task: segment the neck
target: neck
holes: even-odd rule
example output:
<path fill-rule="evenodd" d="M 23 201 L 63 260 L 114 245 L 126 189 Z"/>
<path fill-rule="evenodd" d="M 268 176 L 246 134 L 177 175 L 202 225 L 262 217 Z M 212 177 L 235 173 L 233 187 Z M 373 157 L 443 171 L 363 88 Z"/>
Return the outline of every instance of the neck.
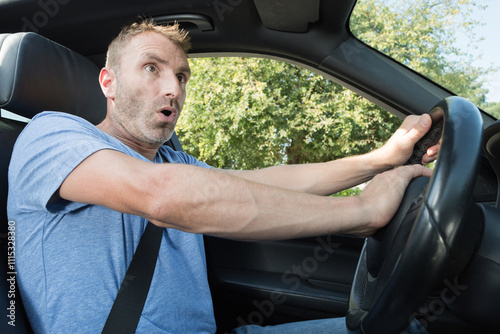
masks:
<path fill-rule="evenodd" d="M 153 161 L 161 145 L 139 142 L 135 140 L 123 129 L 119 129 L 112 121 L 111 123 L 107 117 L 104 121 L 97 125 L 100 130 L 107 133 L 113 137 L 119 140 L 126 145 L 143 156 L 152 161 Z"/>

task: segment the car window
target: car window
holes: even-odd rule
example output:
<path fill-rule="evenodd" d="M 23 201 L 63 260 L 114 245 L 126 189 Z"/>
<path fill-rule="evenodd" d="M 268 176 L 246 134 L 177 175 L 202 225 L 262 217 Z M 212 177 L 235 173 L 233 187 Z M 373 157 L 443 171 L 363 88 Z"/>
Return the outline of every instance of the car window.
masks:
<path fill-rule="evenodd" d="M 359 0 L 352 12 L 349 25 L 353 34 L 363 42 L 402 63 L 456 94 L 468 98 L 480 108 L 496 117 L 500 117 L 500 74 L 498 70 L 500 63 L 498 56 L 500 49 L 497 36 L 500 26 L 497 15 L 500 10 L 500 1 L 450 0 L 416 0 L 411 2 L 404 0 Z"/>
<path fill-rule="evenodd" d="M 176 129 L 185 151 L 215 167 L 237 169 L 251 169 L 277 165 L 320 162 L 368 152 L 382 145 L 401 123 L 400 119 L 353 92 L 321 76 L 301 67 L 280 61 L 261 58 L 230 58 L 202 58 L 190 59 L 192 75 L 187 87 L 187 99 Z"/>

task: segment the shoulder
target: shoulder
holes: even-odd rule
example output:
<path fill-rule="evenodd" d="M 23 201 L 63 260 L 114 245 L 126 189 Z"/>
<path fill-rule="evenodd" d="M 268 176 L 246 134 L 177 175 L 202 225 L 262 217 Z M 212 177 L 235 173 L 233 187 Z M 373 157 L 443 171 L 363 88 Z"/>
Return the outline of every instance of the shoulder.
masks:
<path fill-rule="evenodd" d="M 79 146 L 84 146 L 93 145 L 92 143 L 98 142 L 118 148 L 124 146 L 117 140 L 100 130 L 93 124 L 81 117 L 62 112 L 43 112 L 38 114 L 29 122 L 20 135 L 17 140 L 15 149 L 20 149 L 20 147 L 26 147 L 31 149 L 68 146 L 75 149 Z"/>
<path fill-rule="evenodd" d="M 109 146 L 111 143 L 110 139 L 94 125 L 80 117 L 60 112 L 43 112 L 35 116 L 27 125 L 18 137 L 14 148 L 13 157 L 14 161 L 18 155 L 25 156 L 45 154 L 48 158 L 48 152 L 66 151 L 70 152 L 75 151 L 86 151 L 89 147 L 98 146 Z"/>
<path fill-rule="evenodd" d="M 77 116 L 62 112 L 45 111 L 36 115 L 28 124 L 25 129 L 37 128 L 38 129 L 42 128 L 47 129 L 51 131 L 61 129 L 83 128 L 91 130 L 95 128 L 93 124 L 86 120 L 78 116 Z"/>
<path fill-rule="evenodd" d="M 63 140 L 69 140 L 70 137 L 99 137 L 100 130 L 91 123 L 80 117 L 60 112 L 44 112 L 36 115 L 26 126 L 16 141 L 19 143 L 24 143 L 24 145 L 32 145 L 37 146 L 37 142 L 45 142 L 50 141 L 54 143 Z"/>
<path fill-rule="evenodd" d="M 70 165 L 77 164 L 94 152 L 104 149 L 110 149 L 117 150 L 130 155 L 134 154 L 123 143 L 101 131 L 96 126 L 80 117 L 60 112 L 43 112 L 35 116 L 25 128 L 19 136 L 14 147 L 11 162 L 11 167 L 16 166 L 19 168 L 27 168 L 27 166 L 35 166 L 59 164 Z"/>

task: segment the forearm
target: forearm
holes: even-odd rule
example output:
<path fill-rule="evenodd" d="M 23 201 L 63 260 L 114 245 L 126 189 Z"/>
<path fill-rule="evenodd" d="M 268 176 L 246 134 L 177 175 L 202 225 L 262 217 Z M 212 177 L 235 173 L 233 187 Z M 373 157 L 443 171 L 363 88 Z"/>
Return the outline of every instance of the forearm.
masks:
<path fill-rule="evenodd" d="M 182 168 L 185 174 L 179 182 L 189 180 L 187 185 L 180 186 L 173 185 L 174 180 L 169 180 L 169 186 L 164 189 L 168 192 L 162 197 L 166 200 L 159 205 L 155 215 L 155 224 L 171 227 L 194 233 L 199 233 L 229 238 L 249 240 L 266 239 L 281 239 L 310 236 L 331 233 L 346 233 L 355 232 L 357 227 L 368 222 L 363 221 L 368 217 L 358 198 L 330 198 L 286 190 L 250 181 L 224 174 L 193 168 Z M 183 187 L 186 191 L 169 194 L 168 189 L 182 189 Z"/>
<path fill-rule="evenodd" d="M 321 164 L 312 164 L 289 166 L 280 166 L 254 171 L 224 171 L 253 181 L 293 190 L 322 195 L 328 195 L 359 184 L 369 180 L 377 174 L 405 163 L 411 156 L 415 143 L 429 130 L 431 123 L 430 115 L 423 115 L 419 117 L 415 116 L 408 116 L 401 126 L 384 146 L 367 154 L 338 160 Z M 434 160 L 438 154 L 439 144 L 430 148 L 423 158 L 423 163 L 428 163 Z"/>
<path fill-rule="evenodd" d="M 230 171 L 220 170 L 223 172 L 250 180 L 256 182 L 296 191 L 319 195 L 329 195 L 365 182 L 369 180 L 379 173 L 390 168 L 377 158 L 377 151 L 364 155 L 350 157 L 324 163 L 320 163 L 296 165 L 284 165 L 267 168 L 259 170 L 247 171 Z"/>
<path fill-rule="evenodd" d="M 252 181 L 226 174 L 193 166 L 178 164 L 154 164 L 142 161 L 113 150 L 101 150 L 88 157 L 68 175 L 55 195 L 69 201 L 104 206 L 119 212 L 141 216 L 160 226 L 179 229 L 187 232 L 207 234 L 223 237 L 248 240 L 263 239 L 278 239 L 302 237 L 332 233 L 350 233 L 365 236 L 384 225 L 394 214 L 410 179 L 421 175 L 430 176 L 430 171 L 420 166 L 408 166 L 377 175 L 359 197 L 340 198 L 319 196 L 302 192 L 293 191 Z"/>

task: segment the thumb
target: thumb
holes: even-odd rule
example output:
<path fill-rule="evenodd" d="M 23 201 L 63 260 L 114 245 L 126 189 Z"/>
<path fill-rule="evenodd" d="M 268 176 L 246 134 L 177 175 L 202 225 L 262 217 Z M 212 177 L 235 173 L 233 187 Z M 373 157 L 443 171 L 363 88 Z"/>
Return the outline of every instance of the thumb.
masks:
<path fill-rule="evenodd" d="M 422 114 L 419 118 L 414 127 L 410 130 L 409 134 L 410 136 L 415 142 L 422 138 L 429 130 L 431 126 L 432 122 L 430 115 L 426 114 Z"/>

